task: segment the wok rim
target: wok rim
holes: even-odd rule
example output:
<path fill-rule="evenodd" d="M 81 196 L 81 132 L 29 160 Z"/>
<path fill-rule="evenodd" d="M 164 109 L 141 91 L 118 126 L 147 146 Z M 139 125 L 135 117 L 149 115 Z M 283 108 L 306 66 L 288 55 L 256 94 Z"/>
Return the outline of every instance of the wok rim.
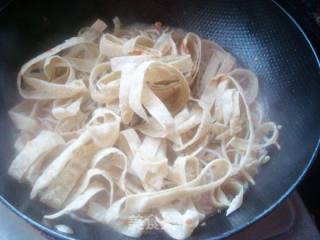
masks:
<path fill-rule="evenodd" d="M 273 210 L 288 198 L 290 194 L 294 191 L 297 186 L 303 179 L 313 163 L 314 163 L 316 157 L 320 151 L 320 135 L 311 156 L 308 162 L 299 177 L 295 181 L 283 195 L 261 213 L 257 215 L 249 221 L 242 224 L 238 227 L 223 233 L 218 236 L 210 237 L 206 240 L 216 240 L 223 239 L 242 231 L 248 227 L 259 221 L 270 214 Z M 50 237 L 55 237 L 59 238 L 63 240 L 76 240 L 76 238 L 70 237 L 58 232 L 43 225 L 29 217 L 15 207 L 8 201 L 4 197 L 0 195 L 0 202 L 2 203 L 9 209 L 24 220 L 37 229 L 43 231 L 39 234 L 46 234 Z M 288 18 L 292 22 L 302 35 L 309 46 L 313 54 L 318 66 L 318 69 L 320 69 L 320 59 L 313 45 L 309 39 L 307 35 L 299 24 L 276 0 L 272 0 L 272 3 L 284 13 Z M 1 13 L 12 1 L 11 0 L 0 10 Z"/>

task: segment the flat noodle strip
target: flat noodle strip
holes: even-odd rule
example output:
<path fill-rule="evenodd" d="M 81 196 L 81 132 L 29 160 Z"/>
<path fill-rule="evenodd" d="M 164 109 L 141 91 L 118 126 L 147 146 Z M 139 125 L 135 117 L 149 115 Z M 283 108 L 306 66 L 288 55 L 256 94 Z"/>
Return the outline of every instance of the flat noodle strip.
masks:
<path fill-rule="evenodd" d="M 279 146 L 278 142 L 280 126 L 271 121 L 266 122 L 263 116 L 263 110 L 257 99 L 259 87 L 258 76 L 246 69 L 238 68 L 234 57 L 212 41 L 204 40 L 194 33 L 185 33 L 180 30 L 167 28 L 159 21 L 152 26 L 134 25 L 124 28 L 118 18 L 114 17 L 114 31 L 105 31 L 107 25 L 99 19 L 92 26 L 81 29 L 78 35 L 27 62 L 20 70 L 17 81 L 19 93 L 25 99 L 9 111 L 10 118 L 19 132 L 14 146 L 18 152 L 9 169 L 9 175 L 22 182 L 28 182 L 32 187 L 30 198 L 36 198 L 58 211 L 44 217 L 50 221 L 56 221 L 65 214 L 83 222 L 97 222 L 108 225 L 127 236 L 139 238 L 147 228 L 160 228 L 173 238 L 182 239 L 188 238 L 206 215 L 225 209 L 227 216 L 241 207 L 248 183 L 255 184 L 253 177 L 257 172 L 259 167 L 270 160 L 267 149 L 271 145 Z"/>
<path fill-rule="evenodd" d="M 196 228 L 202 219 L 204 219 L 204 214 L 200 213 L 195 207 L 190 199 L 185 200 L 181 200 L 173 205 L 166 206 L 159 209 L 160 215 L 161 217 L 157 218 L 157 220 L 161 226 L 163 230 L 167 232 L 169 235 L 175 239 L 184 239 L 191 235 L 192 231 Z M 183 208 L 180 211 L 181 206 Z"/>
<path fill-rule="evenodd" d="M 33 115 L 36 114 L 37 105 L 34 101 L 30 100 L 25 100 L 18 104 L 13 108 L 9 110 L 9 114 L 10 118 L 17 129 L 23 131 L 34 133 L 38 132 L 38 127 L 39 122 L 35 119 Z"/>
<path fill-rule="evenodd" d="M 96 150 L 96 148 L 93 144 L 82 147 L 74 152 L 72 159 L 68 163 L 61 173 L 52 181 L 45 191 L 40 194 L 40 200 L 49 206 L 58 209 L 63 207 L 64 203 L 80 177 L 88 167 L 91 158 L 93 154 Z"/>
<path fill-rule="evenodd" d="M 53 56 L 64 50 L 72 47 L 78 44 L 87 43 L 87 40 L 79 37 L 74 37 L 42 54 L 34 58 L 22 66 L 17 79 L 18 89 L 21 96 L 27 99 L 52 99 L 57 98 L 55 94 L 59 94 L 61 98 L 73 96 L 86 90 L 85 85 L 81 81 L 77 81 L 71 82 L 67 85 L 56 84 L 52 83 L 47 83 L 43 81 L 36 79 L 32 77 L 27 77 L 29 84 L 33 84 L 31 86 L 37 90 L 26 90 L 22 85 L 25 73 L 33 68 L 35 64 L 37 64 L 42 61 L 47 61 Z"/>
<path fill-rule="evenodd" d="M 16 158 L 13 161 L 9 169 L 9 174 L 17 179 L 21 181 L 30 167 L 42 158 L 57 146 L 64 143 L 64 139 L 55 133 L 44 130 L 34 139 L 26 144 L 26 145 Z"/>

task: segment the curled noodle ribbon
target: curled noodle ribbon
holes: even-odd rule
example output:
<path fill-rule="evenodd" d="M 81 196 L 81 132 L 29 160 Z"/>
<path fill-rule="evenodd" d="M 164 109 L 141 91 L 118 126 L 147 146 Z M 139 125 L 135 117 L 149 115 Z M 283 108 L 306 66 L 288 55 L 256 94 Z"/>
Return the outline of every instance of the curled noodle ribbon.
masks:
<path fill-rule="evenodd" d="M 258 101 L 259 82 L 257 76 L 252 72 L 237 66 L 235 58 L 214 42 L 202 39 L 195 33 L 184 33 L 180 30 L 166 28 L 159 21 L 152 26 L 136 25 L 124 27 L 116 16 L 113 31 L 105 31 L 107 25 L 99 19 L 92 26 L 81 29 L 78 35 L 32 59 L 22 66 L 17 79 L 18 90 L 24 100 L 10 110 L 8 114 L 19 133 L 14 146 L 18 152 L 9 169 L 9 175 L 21 182 L 26 182 L 32 186 L 30 197 L 38 199 L 55 210 L 51 213 L 46 213 L 45 219 L 55 221 L 66 214 L 84 222 L 97 222 L 108 225 L 128 236 L 139 238 L 149 225 L 160 228 L 176 240 L 188 238 L 208 213 L 226 209 L 226 215 L 231 214 L 241 206 L 248 182 L 254 184 L 253 176 L 257 173 L 259 167 L 271 159 L 266 148 L 272 145 L 278 146 L 279 128 L 273 121 L 265 121 L 262 108 Z"/>

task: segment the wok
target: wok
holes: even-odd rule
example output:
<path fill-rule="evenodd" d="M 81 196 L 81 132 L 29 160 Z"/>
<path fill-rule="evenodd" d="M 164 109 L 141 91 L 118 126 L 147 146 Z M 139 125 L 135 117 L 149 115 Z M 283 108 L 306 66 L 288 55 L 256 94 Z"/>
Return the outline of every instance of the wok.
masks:
<path fill-rule="evenodd" d="M 15 154 L 13 148 L 15 133 L 6 113 L 19 99 L 16 88 L 16 75 L 21 65 L 34 56 L 76 34 L 81 27 L 90 25 L 97 17 L 105 20 L 111 25 L 110 20 L 116 15 L 125 23 L 141 22 L 152 23 L 159 20 L 168 25 L 195 32 L 204 38 L 213 39 L 239 59 L 242 66 L 250 69 L 258 75 L 260 82 L 260 100 L 264 106 L 267 117 L 283 126 L 280 135 L 281 151 L 271 151 L 272 160 L 264 167 L 256 178 L 256 185 L 251 187 L 245 196 L 244 203 L 240 209 L 227 217 L 223 214 L 207 217 L 205 225 L 198 227 L 189 239 L 222 239 L 248 226 L 268 214 L 282 201 L 287 197 L 302 179 L 316 155 L 319 146 L 320 126 L 320 62 L 305 34 L 295 21 L 274 1 L 238 0 L 191 1 L 147 0 L 126 1 L 122 0 L 60 1 L 16 1 L 10 3 L 0 14 L 0 135 L 0 200 L 14 212 L 48 234 L 61 239 L 70 239 L 74 238 L 95 240 L 104 239 L 129 239 L 105 226 L 78 223 L 67 218 L 62 220 L 72 227 L 75 232 L 73 235 L 66 236 L 43 225 L 42 214 L 49 209 L 38 202 L 28 200 L 29 187 L 18 183 L 7 175 L 7 169 Z M 141 239 L 170 239 L 164 233 L 152 231 L 144 235 Z"/>

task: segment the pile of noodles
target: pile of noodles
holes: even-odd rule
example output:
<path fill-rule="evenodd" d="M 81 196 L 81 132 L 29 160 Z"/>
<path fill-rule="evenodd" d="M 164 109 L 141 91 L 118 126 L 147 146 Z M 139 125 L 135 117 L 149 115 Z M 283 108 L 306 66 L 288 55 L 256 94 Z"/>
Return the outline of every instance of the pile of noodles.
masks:
<path fill-rule="evenodd" d="M 237 67 L 235 59 L 215 43 L 201 39 L 195 34 L 165 28 L 158 22 L 153 26 L 133 25 L 125 28 L 120 26 L 119 18 L 114 18 L 114 32 L 106 32 L 106 24 L 99 19 L 90 27 L 82 29 L 78 35 L 32 59 L 21 67 L 18 77 L 18 90 L 24 100 L 8 112 L 19 133 L 15 145 L 18 154 L 9 168 L 9 174 L 21 182 L 28 182 L 32 187 L 31 198 L 36 198 L 56 210 L 44 218 L 52 220 L 68 214 L 76 217 L 82 221 L 94 221 L 109 225 L 128 236 L 139 237 L 153 218 L 154 227 L 159 227 L 173 238 L 183 239 L 189 236 L 206 214 L 225 209 L 227 215 L 239 208 L 248 182 L 254 183 L 253 176 L 257 173 L 258 167 L 269 160 L 266 148 L 273 144 L 277 145 L 278 127 L 275 123 L 264 121 L 261 108 L 257 101 L 258 79 L 251 71 Z"/>

